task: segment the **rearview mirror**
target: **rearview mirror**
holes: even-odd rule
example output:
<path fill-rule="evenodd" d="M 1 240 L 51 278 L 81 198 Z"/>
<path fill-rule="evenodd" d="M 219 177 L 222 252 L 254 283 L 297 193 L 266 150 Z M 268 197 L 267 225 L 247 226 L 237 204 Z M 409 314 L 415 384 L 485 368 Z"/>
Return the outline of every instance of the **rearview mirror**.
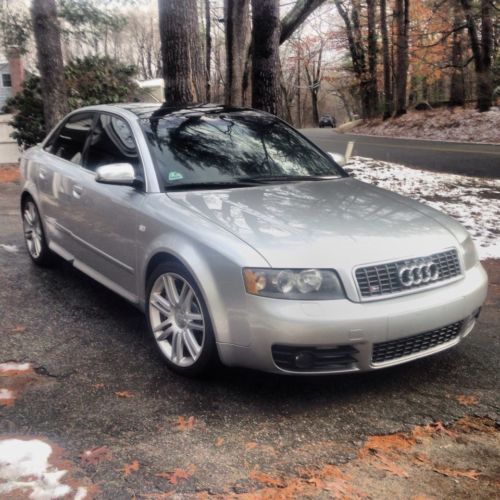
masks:
<path fill-rule="evenodd" d="M 342 154 L 329 152 L 330 153 L 328 153 L 337 164 L 342 167 L 346 165 L 346 157 L 343 155 Z"/>
<path fill-rule="evenodd" d="M 95 181 L 101 183 L 119 185 L 125 185 L 132 186 L 136 184 L 137 180 L 135 175 L 135 171 L 132 165 L 128 163 L 115 163 L 113 164 L 104 165 L 96 169 L 96 174 Z"/>

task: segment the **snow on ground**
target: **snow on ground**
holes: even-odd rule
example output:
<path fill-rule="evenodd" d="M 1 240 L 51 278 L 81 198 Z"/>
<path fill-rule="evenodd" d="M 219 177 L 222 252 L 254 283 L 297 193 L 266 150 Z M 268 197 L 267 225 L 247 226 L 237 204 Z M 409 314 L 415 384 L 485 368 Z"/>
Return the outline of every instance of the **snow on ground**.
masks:
<path fill-rule="evenodd" d="M 28 498 L 38 500 L 64 498 L 84 499 L 87 495 L 87 490 L 83 487 L 79 487 L 75 490 L 70 486 L 61 482 L 62 478 L 67 474 L 66 470 L 58 468 L 50 464 L 49 459 L 54 451 L 48 443 L 37 439 L 24 440 L 20 439 L 6 439 L 0 442 L 0 497 L 5 498 L 20 498 L 20 492 L 29 493 Z"/>
<path fill-rule="evenodd" d="M 13 372 L 26 372 L 31 370 L 31 365 L 32 364 L 28 363 L 4 362 L 6 363 L 0 363 L 0 372 L 4 373 Z"/>
<path fill-rule="evenodd" d="M 360 157 L 352 157 L 346 166 L 354 172 L 357 179 L 398 193 L 423 202 L 453 217 L 463 224 L 471 234 L 476 244 L 481 259 L 490 258 L 500 258 L 500 180 L 471 177 L 425 171 L 406 167 L 401 165 Z"/>
<path fill-rule="evenodd" d="M 428 111 L 412 111 L 400 117 L 383 121 L 379 119 L 367 121 L 354 128 L 350 133 L 393 137 L 427 139 L 441 141 L 476 142 L 485 143 L 500 143 L 500 107 L 494 107 L 489 112 L 481 113 L 474 109 L 453 108 L 455 109 L 441 108 Z"/>

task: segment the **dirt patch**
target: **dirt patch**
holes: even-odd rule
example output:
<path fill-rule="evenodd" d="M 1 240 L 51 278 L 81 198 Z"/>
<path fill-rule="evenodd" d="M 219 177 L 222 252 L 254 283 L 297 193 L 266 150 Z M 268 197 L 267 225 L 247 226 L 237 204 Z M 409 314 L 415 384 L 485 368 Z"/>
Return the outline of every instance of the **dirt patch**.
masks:
<path fill-rule="evenodd" d="M 489 283 L 487 300 L 486 301 L 486 305 L 500 305 L 500 259 L 487 259 L 481 262 L 486 270 L 488 274 L 488 279 Z"/>
<path fill-rule="evenodd" d="M 281 477 L 267 470 L 252 469 L 249 473 L 249 480 L 258 487 L 245 492 L 230 494 L 229 498 L 256 499 L 285 499 L 297 497 L 308 498 L 409 498 L 415 499 L 476 497 L 479 491 L 482 498 L 496 498 L 500 484 L 500 435 L 494 421 L 488 418 L 464 417 L 448 427 L 440 422 L 413 428 L 411 432 L 369 437 L 358 451 L 356 458 L 343 465 L 324 464 L 316 468 L 300 469 L 295 477 Z"/>
<path fill-rule="evenodd" d="M 0 166 L 0 184 L 11 183 L 15 183 L 19 182 L 20 175 L 19 170 L 19 164 L 5 164 Z"/>

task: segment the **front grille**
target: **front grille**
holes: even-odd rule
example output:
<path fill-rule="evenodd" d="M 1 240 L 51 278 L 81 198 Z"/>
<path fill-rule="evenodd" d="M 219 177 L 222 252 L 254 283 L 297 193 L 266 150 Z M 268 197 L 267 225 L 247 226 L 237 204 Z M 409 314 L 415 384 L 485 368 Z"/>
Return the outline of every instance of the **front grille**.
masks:
<path fill-rule="evenodd" d="M 450 341 L 458 337 L 461 331 L 464 321 L 460 321 L 441 328 L 427 332 L 408 337 L 380 343 L 374 344 L 372 358 L 372 363 L 382 363 L 427 350 Z"/>
<path fill-rule="evenodd" d="M 273 359 L 277 366 L 285 370 L 302 372 L 307 371 L 330 371 L 354 369 L 356 361 L 354 355 L 359 352 L 352 346 L 348 345 L 329 348 L 321 348 L 310 346 L 298 346 L 274 345 L 272 348 Z"/>
<path fill-rule="evenodd" d="M 362 297 L 367 298 L 376 297 L 404 292 L 412 289 L 421 288 L 457 277 L 461 274 L 459 259 L 456 249 L 452 249 L 446 251 L 434 254 L 429 256 L 416 259 L 404 260 L 388 263 L 358 268 L 355 273 L 356 280 Z M 429 283 L 413 284 L 409 286 L 403 286 L 398 274 L 399 269 L 404 266 L 418 265 L 423 262 L 432 262 L 436 265 L 439 273 L 438 278 Z"/>

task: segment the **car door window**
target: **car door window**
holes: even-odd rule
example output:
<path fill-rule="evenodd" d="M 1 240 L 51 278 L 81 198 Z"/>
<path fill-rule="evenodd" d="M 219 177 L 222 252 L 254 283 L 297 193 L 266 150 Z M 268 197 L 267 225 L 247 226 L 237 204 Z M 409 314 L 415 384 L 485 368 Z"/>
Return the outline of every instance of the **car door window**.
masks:
<path fill-rule="evenodd" d="M 92 113 L 80 113 L 69 117 L 59 130 L 45 147 L 46 150 L 55 155 L 78 165 L 82 165 L 83 153 L 87 139 L 92 128 L 92 124 L 94 116 Z"/>
<path fill-rule="evenodd" d="M 130 127 L 125 120 L 116 116 L 105 113 L 101 113 L 98 118 L 94 127 L 86 152 L 83 166 L 88 169 L 94 171 L 100 166 L 115 163 L 130 163 L 134 168 L 137 176 L 142 178 L 142 169 L 135 140 Z"/>

